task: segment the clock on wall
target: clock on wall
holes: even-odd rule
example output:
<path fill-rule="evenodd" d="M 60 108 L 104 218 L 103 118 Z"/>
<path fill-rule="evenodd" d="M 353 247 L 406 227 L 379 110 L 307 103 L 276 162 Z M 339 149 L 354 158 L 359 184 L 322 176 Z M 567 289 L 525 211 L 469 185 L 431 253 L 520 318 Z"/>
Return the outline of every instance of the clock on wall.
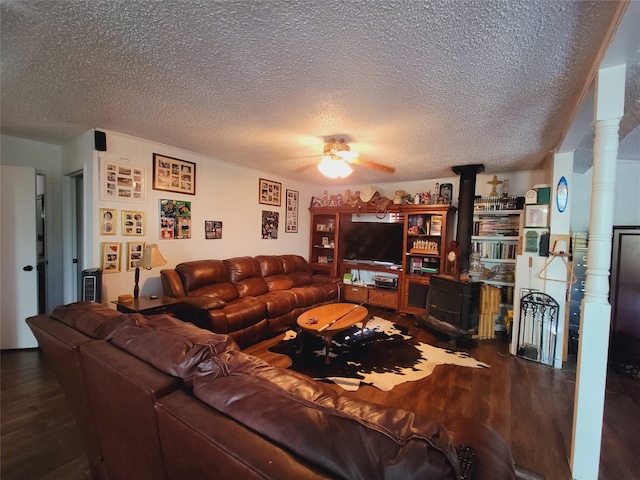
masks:
<path fill-rule="evenodd" d="M 458 246 L 456 241 L 451 241 L 451 243 L 446 247 L 445 252 L 445 260 L 444 275 L 451 276 L 458 279 L 460 275 L 459 268 L 459 259 L 461 251 L 461 248 Z"/>

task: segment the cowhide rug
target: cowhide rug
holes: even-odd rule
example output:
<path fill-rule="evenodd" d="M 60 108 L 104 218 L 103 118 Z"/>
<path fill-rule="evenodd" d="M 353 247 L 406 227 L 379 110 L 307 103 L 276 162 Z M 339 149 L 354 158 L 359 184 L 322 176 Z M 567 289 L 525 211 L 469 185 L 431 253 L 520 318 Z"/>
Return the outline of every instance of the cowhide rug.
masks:
<path fill-rule="evenodd" d="M 402 382 L 419 380 L 431 374 L 436 366 L 442 364 L 451 364 L 476 368 L 489 368 L 489 365 L 476 360 L 466 353 L 432 346 L 416 340 L 408 334 L 407 328 L 374 315 L 368 322 L 364 333 L 359 324 L 334 336 L 330 354 L 330 365 L 324 363 L 325 356 L 324 345 L 321 338 L 305 334 L 303 353 L 296 354 L 297 345 L 296 332 L 289 330 L 283 340 L 268 350 L 273 352 L 287 355 L 293 360 L 290 368 L 318 380 L 331 381 L 348 390 L 357 390 L 360 384 L 370 384 L 386 392 Z"/>

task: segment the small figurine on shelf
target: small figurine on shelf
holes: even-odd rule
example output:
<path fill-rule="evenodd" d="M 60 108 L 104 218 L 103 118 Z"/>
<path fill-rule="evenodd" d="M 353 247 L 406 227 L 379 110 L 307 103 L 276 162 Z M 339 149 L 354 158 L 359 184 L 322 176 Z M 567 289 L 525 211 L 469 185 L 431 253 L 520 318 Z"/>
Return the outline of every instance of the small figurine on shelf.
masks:
<path fill-rule="evenodd" d="M 326 190 L 323 191 L 324 195 L 322 199 L 322 205 L 325 206 L 329 206 L 329 200 L 328 191 Z"/>
<path fill-rule="evenodd" d="M 505 204 L 509 203 L 510 198 L 509 195 L 509 181 L 510 180 L 507 179 L 503 180 L 502 190 L 502 193 L 500 199 L 501 203 Z"/>

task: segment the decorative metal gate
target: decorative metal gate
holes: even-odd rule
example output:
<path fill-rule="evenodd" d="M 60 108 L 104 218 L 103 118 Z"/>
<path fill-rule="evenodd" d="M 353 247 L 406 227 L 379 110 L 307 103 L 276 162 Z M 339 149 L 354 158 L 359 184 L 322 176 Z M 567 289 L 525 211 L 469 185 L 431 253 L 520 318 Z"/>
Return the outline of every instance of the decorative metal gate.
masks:
<path fill-rule="evenodd" d="M 533 292 L 521 297 L 517 355 L 521 357 L 552 366 L 554 361 L 558 323 L 559 304 L 550 296 L 541 292 Z"/>

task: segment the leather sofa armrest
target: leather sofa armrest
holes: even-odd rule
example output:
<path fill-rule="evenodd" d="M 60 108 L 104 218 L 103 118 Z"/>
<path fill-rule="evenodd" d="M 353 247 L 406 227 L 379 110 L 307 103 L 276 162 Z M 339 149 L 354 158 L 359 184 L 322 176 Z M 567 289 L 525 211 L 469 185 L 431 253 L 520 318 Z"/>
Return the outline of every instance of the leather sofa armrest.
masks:
<path fill-rule="evenodd" d="M 167 296 L 177 298 L 185 297 L 186 295 L 183 284 L 180 277 L 175 269 L 163 269 L 160 273 L 163 290 L 164 295 Z"/>
<path fill-rule="evenodd" d="M 218 298 L 209 297 L 203 296 L 198 297 L 186 297 L 181 299 L 183 303 L 189 306 L 194 308 L 203 310 L 220 309 L 226 305 L 225 301 Z"/>
<path fill-rule="evenodd" d="M 340 286 L 343 284 L 343 280 L 341 278 L 324 275 L 312 275 L 312 282 L 315 283 L 329 283 L 334 284 Z"/>

